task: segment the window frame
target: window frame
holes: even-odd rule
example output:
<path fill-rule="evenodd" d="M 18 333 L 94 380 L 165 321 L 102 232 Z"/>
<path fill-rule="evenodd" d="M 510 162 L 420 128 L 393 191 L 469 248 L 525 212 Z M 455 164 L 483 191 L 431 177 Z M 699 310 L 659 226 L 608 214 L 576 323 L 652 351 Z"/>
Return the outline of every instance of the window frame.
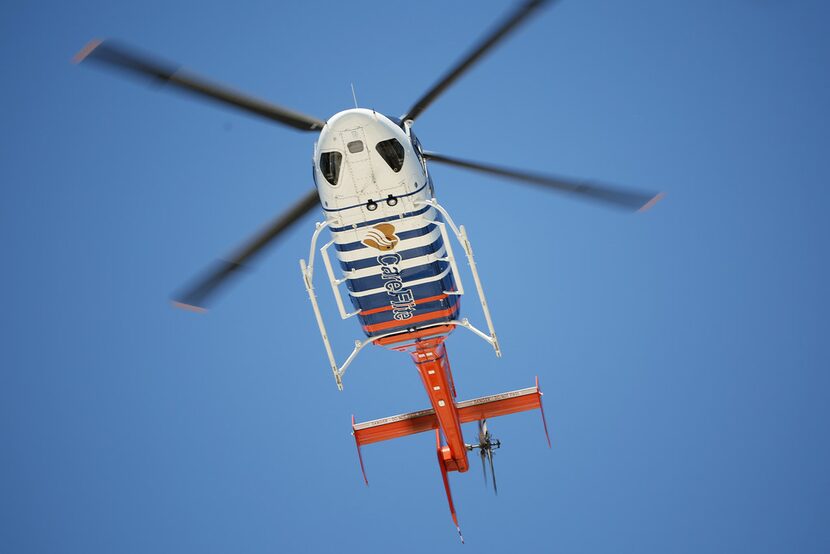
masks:
<path fill-rule="evenodd" d="M 330 150 L 321 152 L 317 161 L 320 172 L 328 184 L 335 187 L 339 184 L 339 178 L 342 172 L 341 171 L 344 157 L 343 153 L 337 150 Z M 329 156 L 335 159 L 334 165 L 333 180 L 330 177 L 330 175 L 324 168 L 323 160 L 324 156 Z M 331 169 L 331 163 L 326 164 L 328 169 Z"/>
<path fill-rule="evenodd" d="M 406 159 L 406 151 L 404 145 L 395 137 L 390 138 L 376 143 L 375 150 L 386 163 L 393 172 L 399 173 L 403 167 Z M 391 150 L 387 150 L 387 145 Z"/>

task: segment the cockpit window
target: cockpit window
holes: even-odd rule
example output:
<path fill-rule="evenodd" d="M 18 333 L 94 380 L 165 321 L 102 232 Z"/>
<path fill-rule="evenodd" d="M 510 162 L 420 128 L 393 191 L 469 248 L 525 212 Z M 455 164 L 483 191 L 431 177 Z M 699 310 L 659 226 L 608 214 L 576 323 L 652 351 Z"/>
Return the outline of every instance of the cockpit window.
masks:
<path fill-rule="evenodd" d="M 337 186 L 343 155 L 339 152 L 323 152 L 320 156 L 320 163 L 319 163 L 321 172 L 327 181 L 333 186 Z"/>
<path fill-rule="evenodd" d="M 377 151 L 395 173 L 400 171 L 404 162 L 404 148 L 398 140 L 394 138 L 388 140 L 379 142 L 376 146 Z"/>
<path fill-rule="evenodd" d="M 347 148 L 350 153 L 358 153 L 364 151 L 364 146 L 363 141 L 357 140 L 348 143 Z"/>

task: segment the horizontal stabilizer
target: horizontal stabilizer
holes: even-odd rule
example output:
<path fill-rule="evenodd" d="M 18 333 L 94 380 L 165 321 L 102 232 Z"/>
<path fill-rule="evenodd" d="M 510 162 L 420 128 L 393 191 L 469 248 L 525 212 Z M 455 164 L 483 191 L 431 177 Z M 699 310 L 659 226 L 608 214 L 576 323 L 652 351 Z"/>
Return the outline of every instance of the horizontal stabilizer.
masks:
<path fill-rule="evenodd" d="M 540 408 L 542 395 L 537 382 L 536 386 L 459 402 L 456 404 L 461 423 L 465 423 Z M 396 438 L 440 428 L 437 417 L 433 409 L 428 409 L 355 424 L 353 424 L 353 433 L 358 446 Z"/>

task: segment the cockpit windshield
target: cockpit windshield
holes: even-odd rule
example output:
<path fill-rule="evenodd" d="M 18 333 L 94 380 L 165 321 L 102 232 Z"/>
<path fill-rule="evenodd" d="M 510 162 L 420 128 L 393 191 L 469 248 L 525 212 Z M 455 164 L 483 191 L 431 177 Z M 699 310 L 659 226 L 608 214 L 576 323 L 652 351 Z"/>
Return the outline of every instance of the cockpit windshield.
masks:
<path fill-rule="evenodd" d="M 333 186 L 337 186 L 343 155 L 339 152 L 334 151 L 321 153 L 319 164 L 321 172 L 327 181 Z"/>
<path fill-rule="evenodd" d="M 395 173 L 399 172 L 403 166 L 404 160 L 404 155 L 405 151 L 403 146 L 397 139 L 394 138 L 379 142 L 376 146 L 376 150 Z"/>

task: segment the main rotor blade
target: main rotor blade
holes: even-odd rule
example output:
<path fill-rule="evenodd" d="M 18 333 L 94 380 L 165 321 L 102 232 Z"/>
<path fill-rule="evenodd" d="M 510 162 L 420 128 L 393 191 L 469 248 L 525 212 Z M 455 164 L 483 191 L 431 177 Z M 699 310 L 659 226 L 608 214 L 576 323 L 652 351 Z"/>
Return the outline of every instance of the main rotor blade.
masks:
<path fill-rule="evenodd" d="M 297 129 L 305 131 L 319 130 L 325 125 L 324 121 L 241 93 L 218 84 L 212 83 L 196 75 L 171 64 L 159 61 L 136 52 L 116 42 L 96 40 L 91 42 L 72 59 L 76 64 L 88 60 L 112 66 L 126 71 L 156 79 L 160 82 L 173 85 L 186 92 L 235 107 Z"/>
<path fill-rule="evenodd" d="M 553 176 L 537 174 L 454 158 L 431 152 L 423 152 L 428 160 L 484 173 L 491 174 L 522 182 L 529 183 L 603 202 L 622 208 L 639 211 L 644 211 L 650 208 L 663 197 L 663 193 L 656 194 L 617 187 L 586 181 L 574 180 Z"/>
<path fill-rule="evenodd" d="M 414 120 L 440 95 L 460 77 L 476 62 L 486 54 L 537 9 L 550 0 L 529 0 L 520 6 L 496 27 L 483 39 L 462 59 L 451 69 L 426 93 L 412 106 L 407 114 L 401 117 L 401 121 Z"/>
<path fill-rule="evenodd" d="M 208 297 L 212 295 L 218 287 L 224 283 L 240 269 L 244 267 L 244 264 L 260 252 L 290 226 L 318 205 L 319 198 L 316 190 L 312 190 L 302 199 L 289 210 L 278 217 L 226 260 L 218 260 L 212 269 L 208 272 L 191 287 L 173 299 L 173 303 L 179 307 L 201 311 L 205 310 Z"/>

